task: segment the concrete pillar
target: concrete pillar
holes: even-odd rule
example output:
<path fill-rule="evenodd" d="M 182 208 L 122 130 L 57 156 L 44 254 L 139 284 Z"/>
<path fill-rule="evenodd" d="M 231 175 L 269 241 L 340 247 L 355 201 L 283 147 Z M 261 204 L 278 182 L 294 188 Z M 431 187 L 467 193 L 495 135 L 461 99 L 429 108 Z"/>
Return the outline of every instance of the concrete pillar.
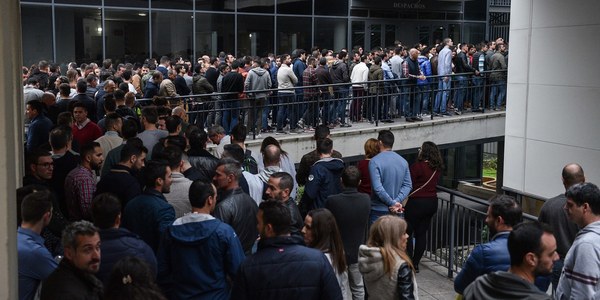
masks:
<path fill-rule="evenodd" d="M 16 188 L 21 184 L 23 160 L 22 156 L 23 150 L 22 116 L 24 115 L 24 110 L 20 72 L 22 59 L 20 9 L 20 5 L 18 0 L 3 1 L 3 7 L 0 11 L 0 39 L 4 45 L 0 49 L 0 55 L 3 59 L 3 66 L 0 71 L 0 190 L 3 194 L 0 203 L 0 211 L 2 216 L 0 220 L 0 265 L 4 269 L 0 274 L 0 299 L 18 299 L 18 277 L 16 245 Z"/>

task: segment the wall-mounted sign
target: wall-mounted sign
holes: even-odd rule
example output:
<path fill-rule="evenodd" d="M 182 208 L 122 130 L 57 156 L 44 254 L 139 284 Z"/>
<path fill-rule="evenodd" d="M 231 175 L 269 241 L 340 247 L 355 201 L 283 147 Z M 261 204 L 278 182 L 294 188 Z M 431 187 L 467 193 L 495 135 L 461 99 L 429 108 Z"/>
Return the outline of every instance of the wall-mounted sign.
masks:
<path fill-rule="evenodd" d="M 367 0 L 351 0 L 351 8 L 372 9 L 385 9 L 404 10 L 417 11 L 421 10 L 436 11 L 457 12 L 461 11 L 462 1 L 451 1 L 429 0 L 379 0 L 375 1 Z"/>

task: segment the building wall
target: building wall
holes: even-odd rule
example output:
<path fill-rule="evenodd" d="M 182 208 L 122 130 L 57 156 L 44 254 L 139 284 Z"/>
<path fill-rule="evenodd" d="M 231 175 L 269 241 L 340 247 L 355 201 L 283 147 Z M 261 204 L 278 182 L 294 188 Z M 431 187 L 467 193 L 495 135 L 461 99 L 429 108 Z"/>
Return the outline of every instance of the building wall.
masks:
<path fill-rule="evenodd" d="M 543 197 L 551 197 L 564 192 L 561 180 L 561 170 L 567 163 L 574 162 L 581 164 L 586 174 L 586 180 L 600 184 L 600 120 L 598 116 L 600 112 L 600 83 L 599 79 L 600 63 L 595 54 L 600 47 L 600 41 L 596 36 L 600 29 L 600 2 L 593 0 L 572 1 L 550 0 L 525 0 L 511 2 L 511 37 L 508 79 L 504 180 L 504 187 Z"/>

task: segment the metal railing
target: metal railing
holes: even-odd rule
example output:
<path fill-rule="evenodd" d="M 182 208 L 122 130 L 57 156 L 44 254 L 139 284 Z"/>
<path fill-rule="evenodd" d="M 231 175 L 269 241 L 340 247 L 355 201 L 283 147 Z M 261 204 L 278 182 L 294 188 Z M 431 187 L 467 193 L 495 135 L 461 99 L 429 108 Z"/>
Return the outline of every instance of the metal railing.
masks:
<path fill-rule="evenodd" d="M 407 78 L 353 83 L 343 83 L 323 85 L 297 86 L 286 91 L 293 97 L 282 100 L 286 90 L 274 89 L 247 91 L 240 93 L 217 93 L 170 97 L 165 97 L 170 103 L 183 104 L 186 108 L 190 121 L 200 127 L 208 127 L 215 124 L 222 125 L 226 122 L 234 123 L 233 118 L 246 124 L 250 132 L 256 132 L 280 121 L 286 122 L 293 129 L 301 118 L 306 125 L 314 126 L 321 124 L 336 125 L 367 121 L 378 126 L 380 122 L 385 122 L 407 116 L 421 118 L 426 117 L 432 119 L 442 114 L 460 114 L 467 108 L 465 104 L 470 103 L 470 110 L 480 113 L 500 106 L 490 100 L 501 98 L 504 104 L 506 97 L 505 89 L 506 81 L 492 81 L 490 77 L 493 73 L 507 72 L 503 71 L 486 71 L 477 76 L 472 73 L 464 73 L 445 76 L 428 76 L 425 82 L 412 83 Z M 445 77 L 450 78 L 450 85 L 440 90 L 439 82 Z M 137 99 L 141 106 L 151 104 L 153 99 Z M 442 103 L 445 93 L 447 98 L 446 106 Z M 259 98 L 252 96 L 258 94 L 267 95 Z M 223 126 L 226 130 L 234 126 Z M 283 124 L 278 124 L 278 129 L 282 128 Z M 261 103 L 254 100 L 262 99 Z"/>
<path fill-rule="evenodd" d="M 438 210 L 432 221 L 430 229 L 427 234 L 427 240 L 425 256 L 434 262 L 448 269 L 447 277 L 453 278 L 454 272 L 458 272 L 475 246 L 479 244 L 487 242 L 490 238 L 485 221 L 486 212 L 489 204 L 487 201 L 450 189 L 441 186 L 437 186 L 438 192 Z M 523 213 L 523 221 L 532 221 L 537 220 L 537 217 Z"/>

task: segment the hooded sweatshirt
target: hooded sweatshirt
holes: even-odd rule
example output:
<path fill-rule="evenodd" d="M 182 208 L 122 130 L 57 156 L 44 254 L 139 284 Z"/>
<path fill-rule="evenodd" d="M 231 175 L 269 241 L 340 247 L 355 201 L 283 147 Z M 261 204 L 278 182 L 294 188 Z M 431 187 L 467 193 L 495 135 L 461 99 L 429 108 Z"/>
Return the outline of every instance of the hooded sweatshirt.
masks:
<path fill-rule="evenodd" d="M 265 98 L 269 96 L 269 92 L 250 93 L 250 91 L 270 89 L 271 85 L 271 78 L 269 74 L 264 68 L 257 67 L 250 70 L 245 81 L 245 85 L 244 85 L 246 93 L 252 98 Z"/>
<path fill-rule="evenodd" d="M 511 273 L 503 271 L 498 271 L 480 277 L 466 288 L 463 297 L 464 300 L 487 299 L 528 299 L 532 300 L 543 299 L 551 299 L 551 297 L 538 289 L 536 286 L 520 277 Z"/>
<path fill-rule="evenodd" d="M 159 267 L 159 283 L 170 299 L 229 299 L 229 292 L 231 287 L 228 282 L 227 277 L 234 278 L 241 264 L 245 257 L 241 244 L 234 231 L 230 226 L 207 214 L 191 213 L 178 219 L 166 230 L 161 249 L 158 255 Z"/>
<path fill-rule="evenodd" d="M 344 168 L 344 163 L 341 159 L 329 157 L 331 158 L 323 158 L 314 163 L 311 168 L 307 183 L 306 183 L 302 201 L 307 201 L 309 209 L 321 208 L 325 206 L 325 202 L 328 196 L 341 193 L 342 189 L 341 182 L 341 174 Z"/>

